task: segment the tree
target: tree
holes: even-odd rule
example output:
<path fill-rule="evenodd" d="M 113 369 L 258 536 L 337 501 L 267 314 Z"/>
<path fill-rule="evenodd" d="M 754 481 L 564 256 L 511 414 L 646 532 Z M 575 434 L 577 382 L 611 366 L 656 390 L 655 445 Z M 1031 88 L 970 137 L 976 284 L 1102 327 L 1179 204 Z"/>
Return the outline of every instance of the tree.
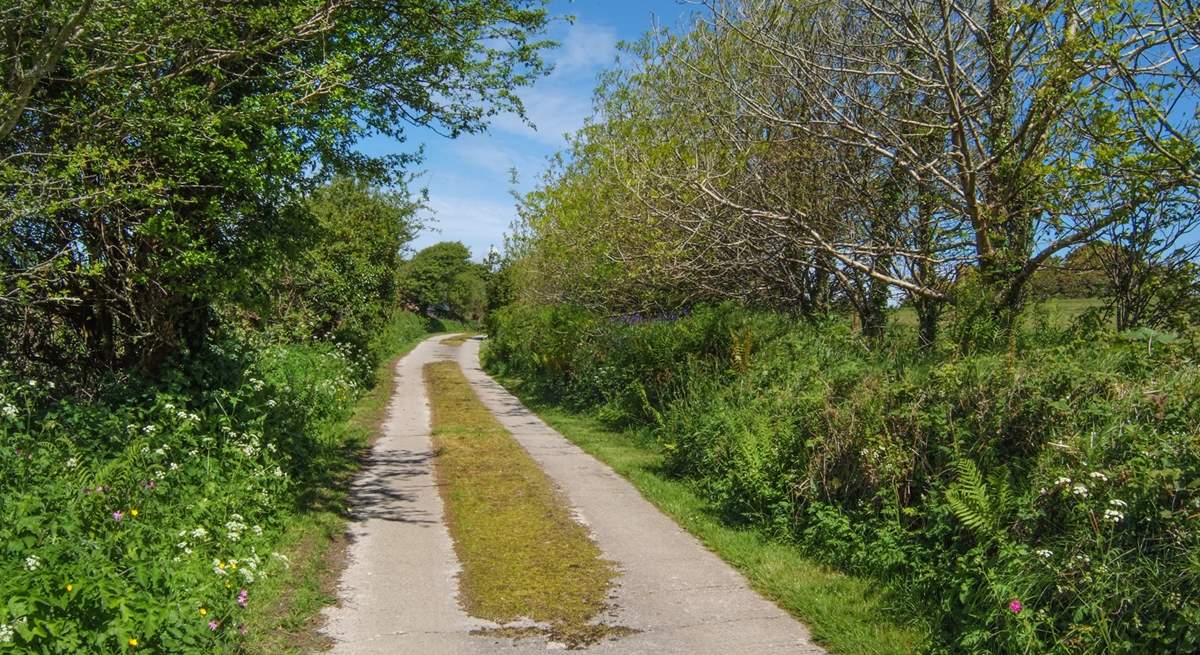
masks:
<path fill-rule="evenodd" d="M 855 310 L 867 335 L 879 335 L 888 304 L 907 298 L 918 310 L 922 343 L 934 342 L 940 313 L 949 304 L 997 329 L 963 330 L 964 335 L 1010 336 L 1031 279 L 1042 267 L 1128 222 L 1136 211 L 1166 194 L 1195 210 L 1197 126 L 1186 110 L 1196 102 L 1195 9 L 1188 3 L 1020 3 L 1007 0 L 806 0 L 710 0 L 709 13 L 682 35 L 656 34 L 631 49 L 634 65 L 606 76 L 597 92 L 595 120 L 586 125 L 537 190 L 524 198 L 518 251 L 520 285 L 541 298 L 612 308 L 722 298 L 818 315 L 836 301 Z"/>
<path fill-rule="evenodd" d="M 360 0 L 291 0 L 263 3 L 200 0 L 128 2 L 19 0 L 0 13 L 6 48 L 0 56 L 0 349 L 6 362 L 70 361 L 86 372 L 129 366 L 151 371 L 183 342 L 201 343 L 213 319 L 213 305 L 262 275 L 286 251 L 311 215 L 299 209 L 303 194 L 336 174 L 350 174 L 369 183 L 395 183 L 416 155 L 370 158 L 353 149 L 360 136 L 379 132 L 403 139 L 407 125 L 429 126 L 451 136 L 483 129 L 492 114 L 522 108 L 514 91 L 546 71 L 538 53 L 547 43 L 535 39 L 547 20 L 539 0 L 426 0 L 371 2 Z"/>
<path fill-rule="evenodd" d="M 1034 4 L 997 0 L 973 2 L 840 0 L 799 3 L 752 0 L 711 3 L 713 27 L 704 32 L 717 47 L 732 33 L 755 47 L 723 49 L 751 74 L 727 64 L 711 80 L 737 97 L 744 112 L 769 124 L 868 153 L 940 200 L 939 234 L 947 236 L 936 260 L 952 267 L 969 260 L 991 292 L 989 300 L 997 312 L 1010 318 L 1020 307 L 1028 279 L 1049 258 L 1093 238 L 1126 218 L 1129 209 L 1160 190 L 1194 184 L 1195 133 L 1188 118 L 1168 109 L 1192 91 L 1177 83 L 1172 94 L 1157 87 L 1173 74 L 1194 69 L 1194 49 L 1172 50 L 1165 43 L 1184 34 L 1195 13 L 1183 3 L 1102 3 L 1085 8 L 1069 1 Z M 903 241 L 884 236 L 821 246 L 848 266 L 914 294 L 935 298 L 945 291 L 914 282 L 917 256 L 891 272 L 872 265 L 870 259 L 899 251 Z M 781 89 L 802 96 L 809 113 L 795 116 L 773 93 Z M 1155 6 L 1173 8 L 1179 20 L 1155 21 Z M 1122 198 L 1106 192 L 1115 186 L 1131 191 Z M 756 49 L 770 53 L 767 58 L 744 58 Z M 780 211 L 776 207 L 751 205 L 748 211 Z M 816 217 L 796 216 L 810 224 Z M 1139 111 L 1123 111 L 1133 102 Z"/>
<path fill-rule="evenodd" d="M 473 265 L 470 261 L 470 251 L 460 242 L 441 242 L 417 252 L 400 270 L 400 285 L 405 298 L 419 307 L 422 312 L 454 312 L 452 298 L 460 275 L 471 273 Z"/>
<path fill-rule="evenodd" d="M 337 333 L 361 340 L 398 305 L 397 270 L 401 263 L 401 255 L 422 226 L 416 214 L 421 204 L 403 192 L 380 192 L 361 181 L 348 178 L 336 178 L 328 184 L 313 190 L 302 207 L 311 217 L 306 223 L 312 231 L 301 248 L 278 260 L 274 269 L 264 278 L 263 293 L 268 296 L 264 310 L 282 329 L 304 335 Z"/>
<path fill-rule="evenodd" d="M 476 322 L 482 320 L 489 307 L 488 284 L 475 266 L 457 273 L 452 280 L 448 295 L 448 304 L 452 313 L 465 320 Z"/>
<path fill-rule="evenodd" d="M 1110 292 L 1110 307 L 1119 331 L 1145 327 L 1180 331 L 1200 317 L 1200 279 L 1196 263 L 1200 242 L 1195 239 L 1195 228 L 1200 226 L 1200 215 L 1195 214 L 1192 202 L 1180 202 L 1171 195 L 1164 194 L 1131 211 L 1128 219 L 1112 226 L 1105 231 L 1106 243 L 1096 245 L 1091 251 L 1096 267 L 1106 275 Z"/>

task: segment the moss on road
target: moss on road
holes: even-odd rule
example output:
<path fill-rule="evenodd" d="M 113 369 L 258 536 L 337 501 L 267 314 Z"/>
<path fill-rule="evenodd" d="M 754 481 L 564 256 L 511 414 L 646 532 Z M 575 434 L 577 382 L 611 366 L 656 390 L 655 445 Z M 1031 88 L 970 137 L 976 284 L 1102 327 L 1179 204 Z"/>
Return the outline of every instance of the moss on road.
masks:
<path fill-rule="evenodd" d="M 463 570 L 460 577 L 461 598 L 469 614 L 505 625 L 526 618 L 546 627 L 538 629 L 523 627 L 503 633 L 512 636 L 539 633 L 576 647 L 612 634 L 613 629 L 596 624 L 615 574 L 612 564 L 603 560 L 584 527 L 572 519 L 566 503 L 539 467 L 478 400 L 456 363 L 441 361 L 424 367 L 431 405 L 437 476 L 446 508 L 446 519 Z"/>

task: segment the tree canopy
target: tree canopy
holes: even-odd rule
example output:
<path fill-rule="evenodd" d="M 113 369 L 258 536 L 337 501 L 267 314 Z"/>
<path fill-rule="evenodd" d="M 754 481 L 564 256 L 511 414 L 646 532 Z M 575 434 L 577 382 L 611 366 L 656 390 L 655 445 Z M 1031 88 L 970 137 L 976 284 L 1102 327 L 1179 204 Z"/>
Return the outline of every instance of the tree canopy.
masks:
<path fill-rule="evenodd" d="M 303 210 L 304 194 L 335 175 L 347 174 L 369 183 L 398 183 L 420 153 L 368 158 L 353 147 L 362 136 L 381 133 L 403 140 L 409 125 L 428 126 L 449 135 L 479 131 L 497 111 L 523 111 L 516 90 L 545 72 L 539 36 L 548 20 L 540 0 L 417 0 L 413 1 L 289 0 L 268 3 L 203 0 L 120 2 L 18 0 L 0 12 L 6 46 L 0 58 L 0 348 L 10 361 L 72 361 L 90 368 L 137 367 L 152 369 L 181 344 L 200 341 L 211 323 L 213 303 L 250 285 L 288 251 L 315 213 Z"/>
<path fill-rule="evenodd" d="M 688 31 L 654 33 L 626 50 L 626 65 L 605 77 L 596 93 L 595 114 L 536 190 L 525 197 L 517 240 L 523 290 L 533 297 L 619 310 L 726 298 L 818 316 L 834 307 L 852 308 L 869 334 L 881 332 L 887 305 L 909 299 L 920 314 L 924 340 L 929 341 L 947 303 L 1004 327 L 1022 310 L 1033 274 L 1082 245 L 1126 233 L 1138 219 L 1157 235 L 1186 233 L 1197 204 L 1197 10 L 1186 2 L 1021 3 L 1010 0 L 876 2 L 872 0 L 710 0 Z"/>

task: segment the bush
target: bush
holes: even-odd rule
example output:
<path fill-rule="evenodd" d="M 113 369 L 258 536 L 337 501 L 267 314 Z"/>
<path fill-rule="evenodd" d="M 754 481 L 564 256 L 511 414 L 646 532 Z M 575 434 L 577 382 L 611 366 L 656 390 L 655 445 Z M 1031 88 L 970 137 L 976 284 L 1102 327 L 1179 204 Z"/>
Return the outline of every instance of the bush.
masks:
<path fill-rule="evenodd" d="M 287 566 L 286 559 L 272 552 L 273 544 L 295 514 L 310 505 L 312 491 L 323 486 L 334 462 L 347 456 L 332 426 L 346 419 L 372 368 L 371 360 L 425 334 L 426 320 L 402 312 L 374 339 L 372 352 L 320 341 L 297 345 L 263 343 L 260 335 L 228 336 L 172 368 L 165 381 L 112 383 L 94 400 L 63 396 L 52 382 L 0 376 L 0 570 L 0 652 L 95 653 L 141 650 L 182 653 L 234 652 L 237 648 L 242 612 L 256 601 L 255 583 Z"/>
<path fill-rule="evenodd" d="M 846 570 L 875 576 L 901 592 L 930 621 L 930 652 L 1015 653 L 1191 653 L 1200 647 L 1200 433 L 1200 382 L 1195 337 L 1153 347 L 1075 327 L 1058 330 L 1045 326 L 1017 335 L 1014 352 L 917 351 L 906 336 L 868 348 L 844 323 L 794 324 L 786 317 L 707 307 L 674 321 L 615 321 L 570 308 L 511 308 L 496 315 L 486 361 L 494 370 L 521 378 L 543 393 L 655 432 L 673 472 L 693 479 L 730 520 L 757 525 Z"/>

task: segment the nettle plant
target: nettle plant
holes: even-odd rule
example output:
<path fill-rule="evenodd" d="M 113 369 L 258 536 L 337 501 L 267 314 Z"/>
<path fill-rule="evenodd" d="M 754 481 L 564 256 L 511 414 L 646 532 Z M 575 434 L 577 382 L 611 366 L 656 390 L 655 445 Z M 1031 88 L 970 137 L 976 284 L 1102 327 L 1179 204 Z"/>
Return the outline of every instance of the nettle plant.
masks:
<path fill-rule="evenodd" d="M 321 423 L 341 417 L 356 393 L 362 366 L 349 349 L 328 345 L 252 348 L 234 343 L 214 347 L 197 375 L 205 379 L 228 378 L 226 384 L 190 394 L 182 388 L 133 393 L 117 402 L 93 402 L 57 397 L 53 382 L 8 379 L 0 384 L 0 570 L 0 652 L 219 652 L 233 648 L 241 635 L 244 611 L 255 602 L 255 585 L 288 563 L 271 549 L 283 514 L 294 509 L 315 450 L 321 447 Z"/>

